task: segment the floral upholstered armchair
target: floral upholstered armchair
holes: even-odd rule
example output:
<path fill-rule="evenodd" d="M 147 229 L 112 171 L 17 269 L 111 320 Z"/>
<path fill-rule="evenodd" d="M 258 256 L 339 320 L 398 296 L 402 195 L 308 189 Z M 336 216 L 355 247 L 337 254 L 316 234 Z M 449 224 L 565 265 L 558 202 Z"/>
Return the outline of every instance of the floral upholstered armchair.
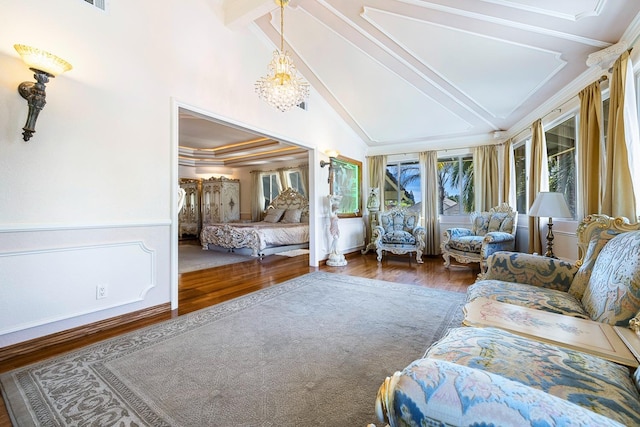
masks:
<path fill-rule="evenodd" d="M 425 230 L 420 224 L 420 213 L 413 211 L 409 211 L 404 208 L 397 207 L 379 214 L 379 225 L 373 229 L 372 238 L 376 248 L 377 256 L 377 261 L 382 261 L 383 252 L 387 251 L 396 254 L 416 253 L 416 262 L 423 263 L 422 256 L 425 246 Z"/>
<path fill-rule="evenodd" d="M 486 212 L 471 212 L 471 228 L 453 228 L 445 230 L 441 246 L 445 269 L 449 267 L 451 257 L 462 263 L 479 263 L 481 272 L 486 271 L 486 261 L 488 256 L 498 251 L 513 251 L 515 247 L 515 238 L 517 222 L 517 214 L 508 204 L 504 203 Z"/>

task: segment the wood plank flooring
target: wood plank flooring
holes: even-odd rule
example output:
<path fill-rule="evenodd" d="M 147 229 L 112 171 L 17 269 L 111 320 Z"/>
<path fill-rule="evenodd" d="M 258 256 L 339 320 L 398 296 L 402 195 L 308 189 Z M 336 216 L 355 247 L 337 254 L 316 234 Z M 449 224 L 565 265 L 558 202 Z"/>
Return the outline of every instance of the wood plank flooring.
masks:
<path fill-rule="evenodd" d="M 347 255 L 348 265 L 343 267 L 331 267 L 323 264 L 318 268 L 308 266 L 308 256 L 288 257 L 273 255 L 260 259 L 182 274 L 179 278 L 179 313 L 167 313 L 132 324 L 115 327 L 75 340 L 62 343 L 11 359 L 0 363 L 0 372 L 4 372 L 76 349 L 96 342 L 197 310 L 258 290 L 271 286 L 313 271 L 322 271 L 388 281 L 411 284 L 457 292 L 465 292 L 468 286 L 474 282 L 479 271 L 477 266 L 454 265 L 448 270 L 443 267 L 442 257 L 424 257 L 424 264 L 418 264 L 406 255 L 398 256 L 390 255 L 385 257 L 381 263 L 377 262 L 375 254 L 371 253 L 364 255 L 358 252 Z M 11 426 L 3 400 L 0 398 L 0 426 Z"/>

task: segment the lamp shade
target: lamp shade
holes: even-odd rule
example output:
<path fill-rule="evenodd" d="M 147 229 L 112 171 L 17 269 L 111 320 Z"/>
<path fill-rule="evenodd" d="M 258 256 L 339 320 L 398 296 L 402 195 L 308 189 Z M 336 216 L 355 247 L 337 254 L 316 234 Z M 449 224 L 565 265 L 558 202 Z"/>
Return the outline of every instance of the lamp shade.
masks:
<path fill-rule="evenodd" d="M 539 192 L 533 204 L 529 210 L 528 216 L 538 217 L 561 218 L 572 218 L 573 216 L 570 211 L 563 194 L 556 192 Z"/>
<path fill-rule="evenodd" d="M 55 76 L 71 69 L 73 67 L 68 62 L 48 52 L 33 47 L 17 44 L 14 47 L 28 67 L 47 73 L 51 76 Z"/>

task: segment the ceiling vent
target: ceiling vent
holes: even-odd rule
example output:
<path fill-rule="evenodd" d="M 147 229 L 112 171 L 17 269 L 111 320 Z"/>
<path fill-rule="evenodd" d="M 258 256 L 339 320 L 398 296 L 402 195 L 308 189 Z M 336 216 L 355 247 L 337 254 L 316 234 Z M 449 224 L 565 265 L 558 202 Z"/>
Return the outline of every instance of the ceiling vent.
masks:
<path fill-rule="evenodd" d="M 106 11 L 106 6 L 107 0 L 83 0 L 87 3 L 94 6 L 99 9 L 103 11 Z"/>

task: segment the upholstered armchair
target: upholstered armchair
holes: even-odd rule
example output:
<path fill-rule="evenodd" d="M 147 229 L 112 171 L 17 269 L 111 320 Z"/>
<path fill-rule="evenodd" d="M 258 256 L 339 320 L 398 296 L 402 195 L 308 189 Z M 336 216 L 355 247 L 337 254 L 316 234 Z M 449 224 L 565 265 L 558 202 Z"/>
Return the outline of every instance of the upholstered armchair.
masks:
<path fill-rule="evenodd" d="M 486 212 L 474 212 L 470 214 L 471 228 L 450 228 L 445 231 L 441 245 L 441 249 L 445 268 L 449 268 L 451 256 L 460 263 L 479 263 L 481 272 L 486 271 L 486 260 L 493 253 L 499 251 L 513 251 L 515 247 L 515 238 L 517 222 L 517 213 L 508 204 L 504 203 Z"/>
<path fill-rule="evenodd" d="M 379 214 L 379 224 L 373 229 L 372 236 L 373 243 L 375 244 L 377 255 L 377 260 L 382 261 L 383 252 L 389 252 L 396 254 L 416 253 L 416 262 L 422 263 L 422 256 L 425 246 L 425 230 L 420 224 L 420 215 L 418 212 L 410 211 L 404 208 L 397 207 Z"/>

